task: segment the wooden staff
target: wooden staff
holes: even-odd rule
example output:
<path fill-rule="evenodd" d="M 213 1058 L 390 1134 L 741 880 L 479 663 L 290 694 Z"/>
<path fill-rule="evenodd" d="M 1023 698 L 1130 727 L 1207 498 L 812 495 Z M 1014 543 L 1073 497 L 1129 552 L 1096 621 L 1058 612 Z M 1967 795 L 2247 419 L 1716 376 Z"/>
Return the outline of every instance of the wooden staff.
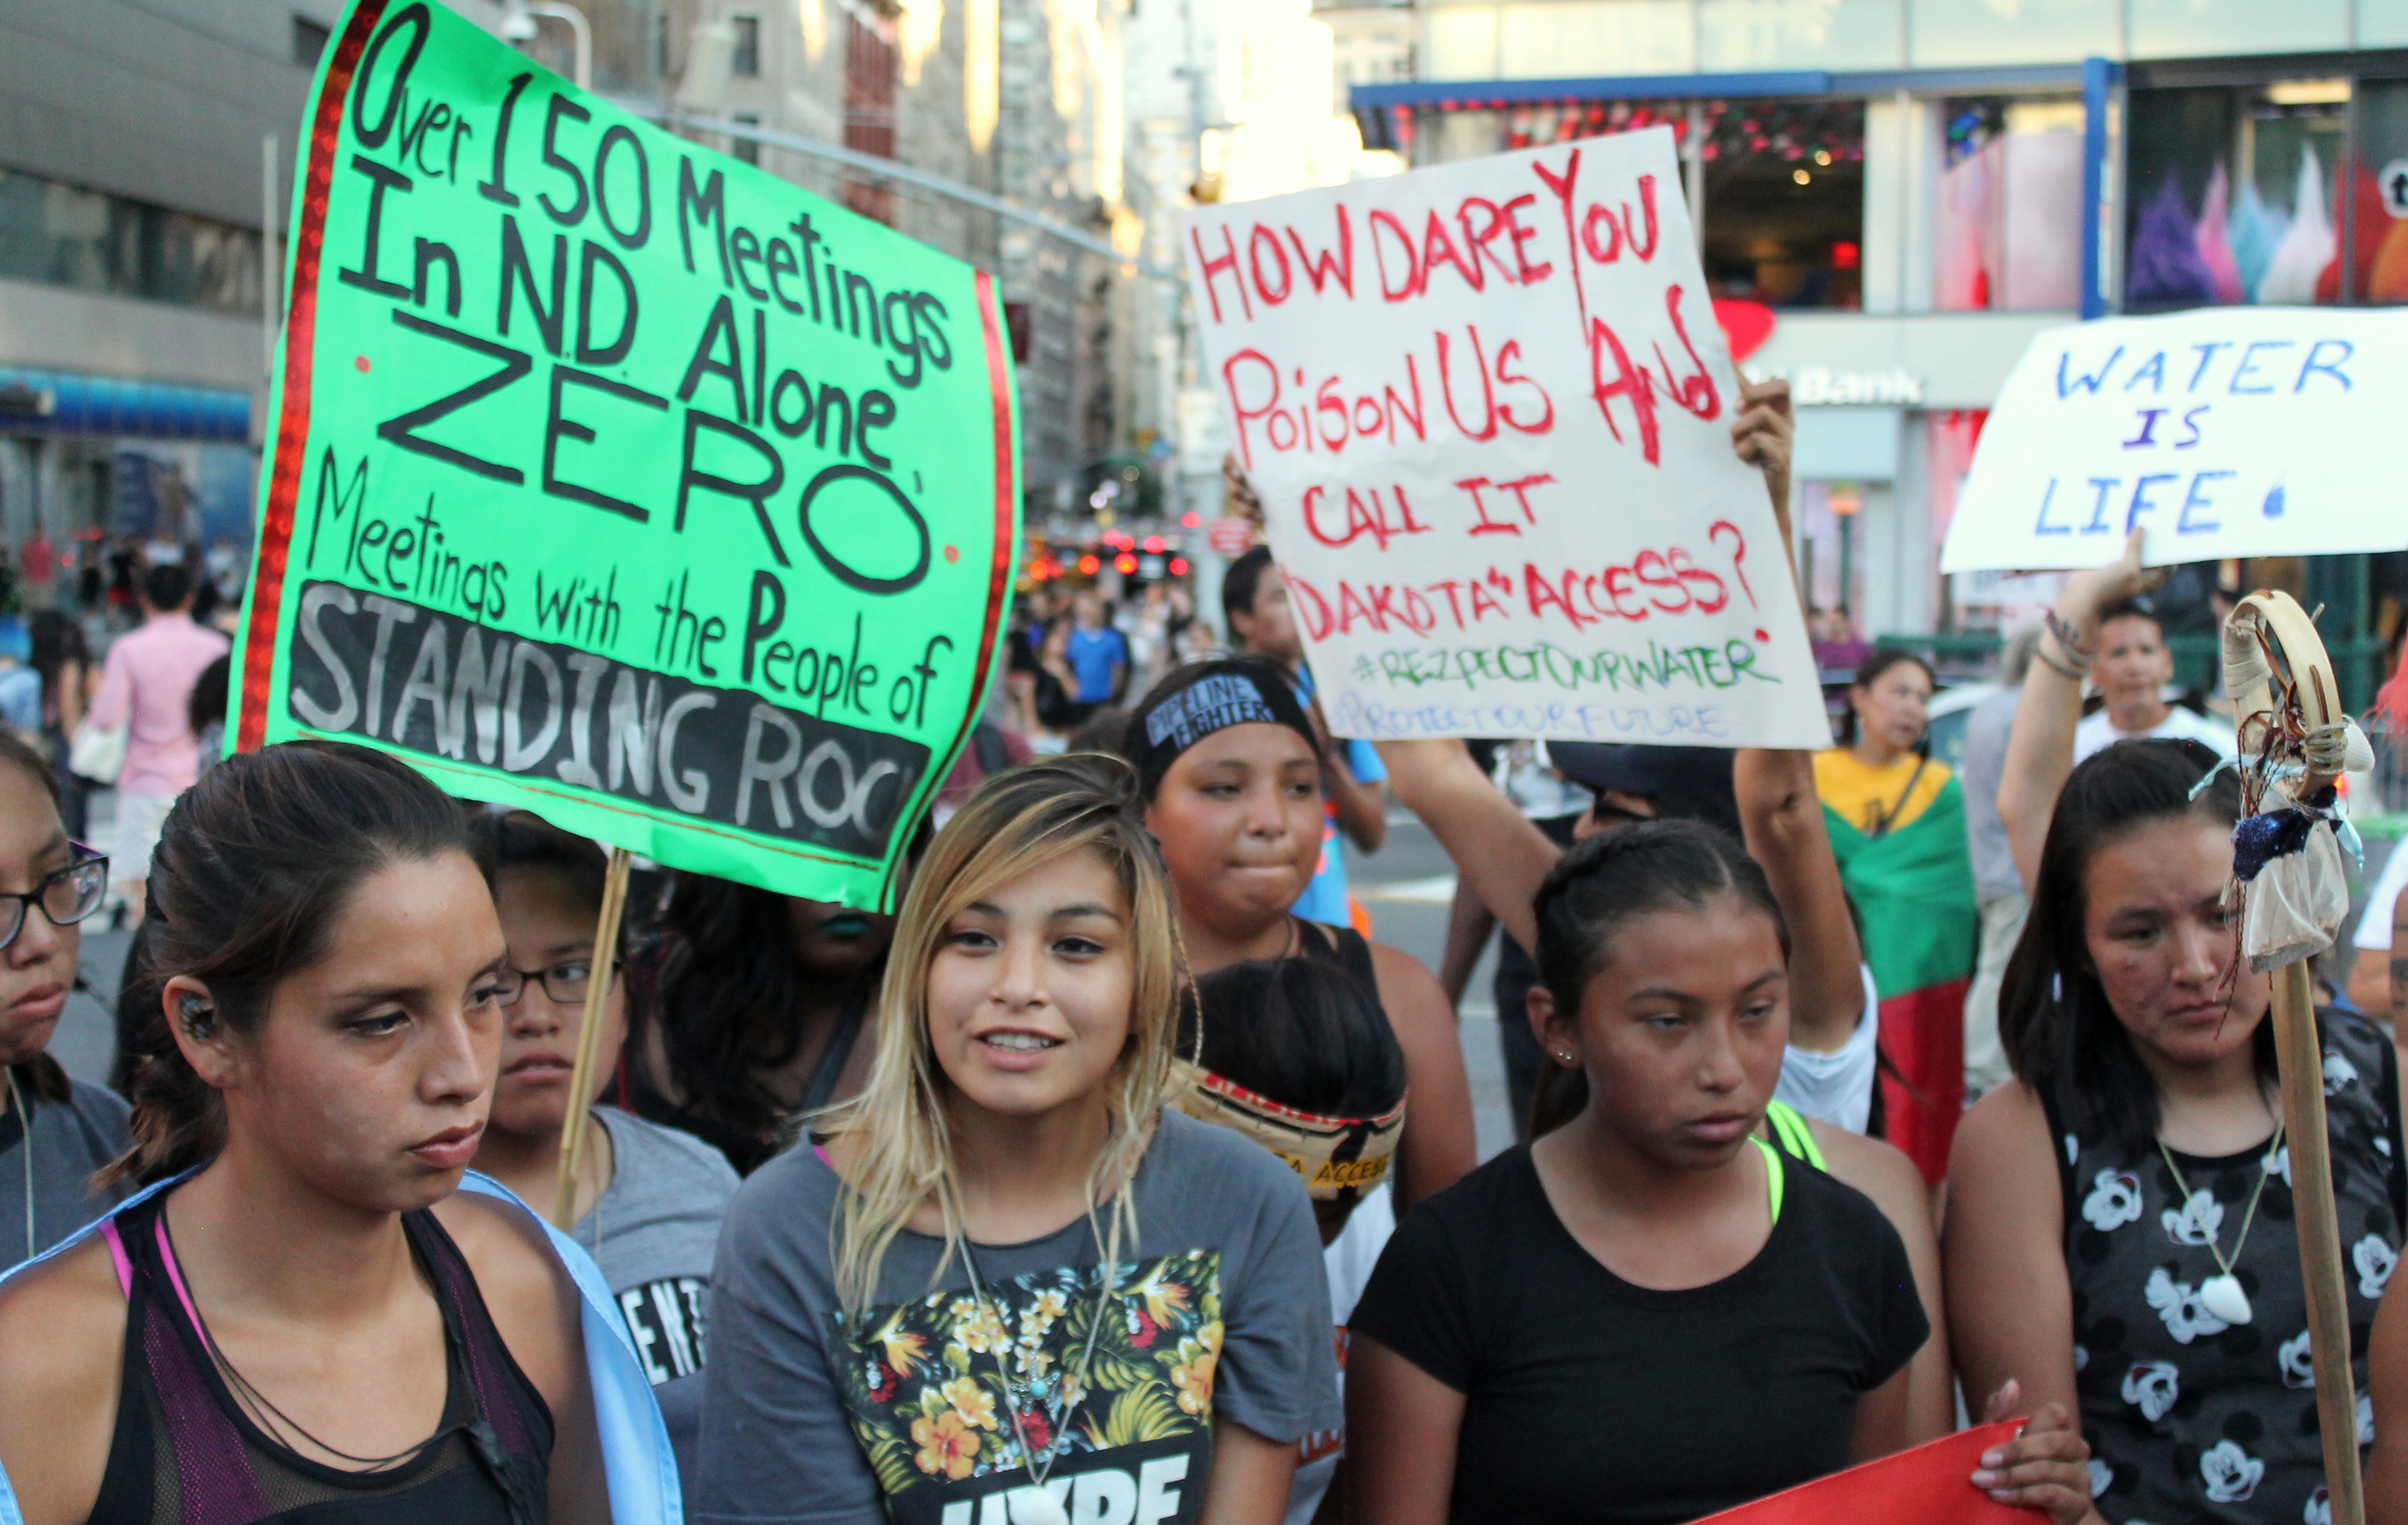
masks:
<path fill-rule="evenodd" d="M 614 978 L 631 856 L 625 848 L 612 848 L 609 854 L 602 903 L 594 941 L 593 958 L 584 1011 L 571 1074 L 569 1108 L 564 1119 L 553 1218 L 556 1226 L 566 1233 L 575 1221 L 575 1187 L 586 1135 L 604 1007 Z"/>
<path fill-rule="evenodd" d="M 2307 1297 L 2319 1424 L 2333 1525 L 2364 1525 L 2351 1336 L 2326 1114 L 2322 1053 L 2313 1012 L 2314 998 L 2308 960 L 2302 959 L 2272 970 L 2272 1013 L 2293 1179 L 2297 1234 Z M 2263 749 L 2277 714 L 2276 677 L 2256 648 L 2262 633 L 2279 647 L 2292 683 L 2285 704 L 2309 728 L 2337 723 L 2343 719 L 2329 657 L 2309 616 L 2287 594 L 2261 590 L 2243 601 L 2231 618 L 2226 643 L 2229 679 L 2235 675 L 2234 659 L 2244 638 L 2258 665 L 2229 685 L 2236 704 L 2237 740 L 2243 762 Z M 2331 783 L 2334 776 L 2311 772 L 2298 786 L 2300 799 Z"/>

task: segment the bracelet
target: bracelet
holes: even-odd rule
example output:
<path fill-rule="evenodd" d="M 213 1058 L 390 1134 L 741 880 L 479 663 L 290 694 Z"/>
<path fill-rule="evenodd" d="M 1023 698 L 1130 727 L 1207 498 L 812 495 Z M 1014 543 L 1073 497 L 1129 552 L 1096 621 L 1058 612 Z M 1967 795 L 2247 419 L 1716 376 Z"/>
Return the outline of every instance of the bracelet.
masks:
<path fill-rule="evenodd" d="M 2071 664 L 2050 654 L 2046 647 L 2042 645 L 2034 647 L 2034 658 L 2062 677 L 2078 684 L 2082 683 L 2087 675 L 2089 664 L 2086 663 L 2079 665 Z"/>
<path fill-rule="evenodd" d="M 2057 640 L 2068 657 L 2086 670 L 2097 655 L 2097 644 L 2084 642 L 2070 625 L 2053 608 L 2044 614 L 2046 629 Z"/>

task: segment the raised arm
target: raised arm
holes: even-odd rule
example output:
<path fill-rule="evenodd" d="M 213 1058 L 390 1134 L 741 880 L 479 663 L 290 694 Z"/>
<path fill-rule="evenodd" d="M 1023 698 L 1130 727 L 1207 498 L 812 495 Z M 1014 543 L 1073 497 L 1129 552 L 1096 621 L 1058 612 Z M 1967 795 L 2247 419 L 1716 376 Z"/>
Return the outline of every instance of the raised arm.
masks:
<path fill-rule="evenodd" d="M 2073 765 L 2074 733 L 2079 721 L 2083 685 L 2095 653 L 2100 611 L 2142 591 L 2157 579 L 2141 565 L 2145 530 L 2134 529 L 2118 559 L 2099 568 L 2069 574 L 2048 631 L 2044 633 L 2022 687 L 2006 755 L 1997 804 L 2027 894 L 2034 889 L 2041 854 L 2057 798 Z"/>
<path fill-rule="evenodd" d="M 1733 759 L 1733 784 L 1748 853 L 1763 868 L 1791 932 L 1792 1045 L 1828 1053 L 1845 1046 L 1862 1015 L 1861 952 L 1825 824 L 1809 751 L 1740 748 Z M 1733 426 L 1734 453 L 1763 472 L 1793 578 L 1796 563 L 1787 498 L 1794 430 L 1787 381 L 1772 380 L 1745 388 Z"/>
<path fill-rule="evenodd" d="M 1451 1005 L 1459 1008 L 1469 979 L 1484 952 L 1497 921 L 1474 889 L 1459 877 L 1451 902 L 1446 937 L 1437 978 Z"/>
<path fill-rule="evenodd" d="M 1460 882 L 1468 884 L 1511 935 L 1526 948 L 1538 946 L 1532 905 L 1540 884 L 1560 855 L 1560 849 L 1536 828 L 1483 773 L 1460 740 L 1378 742 L 1395 795 L 1427 825 L 1456 866 Z"/>

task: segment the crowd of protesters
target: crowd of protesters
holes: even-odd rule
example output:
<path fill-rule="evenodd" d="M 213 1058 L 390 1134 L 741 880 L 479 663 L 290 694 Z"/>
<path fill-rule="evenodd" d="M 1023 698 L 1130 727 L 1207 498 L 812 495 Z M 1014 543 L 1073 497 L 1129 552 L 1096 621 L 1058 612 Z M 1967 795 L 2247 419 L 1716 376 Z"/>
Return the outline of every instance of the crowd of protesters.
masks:
<path fill-rule="evenodd" d="M 2136 543 L 2113 565 L 2076 575 L 1971 724 L 1961 772 L 1929 754 L 1932 669 L 1912 655 L 1858 651 L 1836 742 L 1821 751 L 1352 742 L 1330 736 L 1278 565 L 1259 549 L 1229 567 L 1216 611 L 1158 584 L 1118 618 L 1098 588 L 1026 597 L 992 704 L 917 834 L 894 911 L 796 898 L 689 873 L 642 873 L 619 940 L 597 944 L 604 851 L 531 815 L 462 804 L 385 753 L 314 740 L 222 758 L 223 649 L 177 562 L 143 570 L 142 616 L 106 653 L 44 626 L 34 722 L 0 730 L 0 1237 L 21 1267 L 0 1284 L 0 1520 L 396 1525 L 1250 1522 L 1685 1522 L 1993 1418 L 2022 1423 L 1969 1466 L 1964 1486 L 2056 1523 L 2329 1520 L 2267 978 L 2240 964 L 2225 891 L 2241 797 L 2227 729 L 2162 700 L 2169 666 Z M 2382 1312 L 2408 1214 L 2396 1050 L 2368 974 L 2318 1016 L 2372 1518 L 2408 1525 L 2408 1316 Z M 1459 890 L 1440 969 L 1377 940 L 1344 882 L 1345 847 L 1378 848 L 1395 805 L 1415 814 L 1454 859 Z M 78 975 L 80 926 L 115 901 L 140 923 L 122 993 L 115 1090 L 71 1077 L 45 1051 Z M 1455 1012 L 1491 927 L 1518 1143 L 1481 1163 Z M 1779 382 L 1750 390 L 1732 433 L 1787 529 L 1789 406 Z M 112 845 L 88 848 L 76 767 L 122 727 Z M 586 1021 L 599 1022 L 590 1094 L 571 1093 Z"/>

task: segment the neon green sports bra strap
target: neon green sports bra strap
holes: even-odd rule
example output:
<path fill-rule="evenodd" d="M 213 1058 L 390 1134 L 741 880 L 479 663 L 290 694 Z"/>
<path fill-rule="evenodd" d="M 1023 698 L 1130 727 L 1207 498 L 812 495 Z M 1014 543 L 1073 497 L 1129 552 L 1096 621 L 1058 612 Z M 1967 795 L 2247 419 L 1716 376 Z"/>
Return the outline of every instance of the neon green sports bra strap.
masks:
<path fill-rule="evenodd" d="M 1776 1100 L 1769 1103 L 1766 1116 L 1769 1131 L 1783 1150 L 1816 1169 L 1828 1171 L 1828 1166 L 1819 1147 L 1814 1141 L 1811 1126 L 1806 1118 L 1788 1104 Z"/>
<path fill-rule="evenodd" d="M 1781 1152 L 1764 1140 L 1750 1134 L 1750 1139 L 1763 1153 L 1766 1163 L 1770 1220 L 1777 1225 L 1783 1207 L 1785 1186 L 1785 1171 Z"/>

